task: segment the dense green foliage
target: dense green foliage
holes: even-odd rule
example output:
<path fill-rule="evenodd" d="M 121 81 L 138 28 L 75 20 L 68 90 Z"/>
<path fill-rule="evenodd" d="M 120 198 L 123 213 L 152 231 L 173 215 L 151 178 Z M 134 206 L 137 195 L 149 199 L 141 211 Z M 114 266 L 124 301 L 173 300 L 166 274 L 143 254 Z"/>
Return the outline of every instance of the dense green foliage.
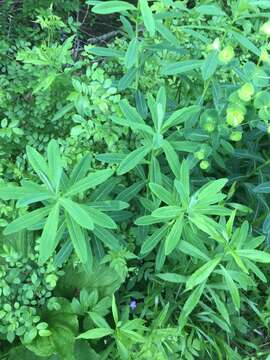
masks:
<path fill-rule="evenodd" d="M 108 359 L 177 360 L 213 359 L 238 360 L 269 359 L 270 303 L 269 280 L 270 246 L 270 153 L 269 149 L 270 115 L 270 0 L 227 0 L 85 1 L 5 0 L 0 6 L 0 316 L 0 359 L 5 360 L 104 360 Z"/>

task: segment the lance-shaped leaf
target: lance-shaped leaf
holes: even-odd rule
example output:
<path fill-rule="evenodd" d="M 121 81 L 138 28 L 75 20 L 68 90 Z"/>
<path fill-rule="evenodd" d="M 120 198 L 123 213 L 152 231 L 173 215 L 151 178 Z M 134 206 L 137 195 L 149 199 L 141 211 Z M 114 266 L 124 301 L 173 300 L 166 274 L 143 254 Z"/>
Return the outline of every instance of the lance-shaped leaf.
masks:
<path fill-rule="evenodd" d="M 92 157 L 91 154 L 86 154 L 76 165 L 73 169 L 70 177 L 69 184 L 70 186 L 76 183 L 80 180 L 84 178 L 89 170 L 91 165 L 91 161 Z"/>
<path fill-rule="evenodd" d="M 148 1 L 146 0 L 139 0 L 140 8 L 142 15 L 145 27 L 149 32 L 151 37 L 153 37 L 155 34 L 155 23 L 153 15 L 151 10 L 148 4 Z"/>
<path fill-rule="evenodd" d="M 213 50 L 205 59 L 201 69 L 203 78 L 205 81 L 212 77 L 216 70 L 218 65 L 218 52 L 217 50 Z"/>
<path fill-rule="evenodd" d="M 162 186 L 158 184 L 153 183 L 149 183 L 149 186 L 152 192 L 162 201 L 169 205 L 175 204 L 174 203 L 174 199 L 171 193 Z"/>
<path fill-rule="evenodd" d="M 222 271 L 226 284 L 231 296 L 236 309 L 237 310 L 241 309 L 240 308 L 240 295 L 238 289 L 229 272 L 222 266 Z"/>
<path fill-rule="evenodd" d="M 177 63 L 166 64 L 162 67 L 161 72 L 162 75 L 173 75 L 185 73 L 196 69 L 201 68 L 202 64 L 203 64 L 203 60 L 184 60 L 186 61 L 175 62 Z"/>
<path fill-rule="evenodd" d="M 92 12 L 103 15 L 110 14 L 118 12 L 121 12 L 129 10 L 136 10 L 136 7 L 133 5 L 125 1 L 103 1 L 97 4 L 92 8 Z"/>
<path fill-rule="evenodd" d="M 0 187 L 0 199 L 5 200 L 15 200 L 20 198 L 26 195 L 26 190 L 21 187 L 17 186 L 7 185 L 8 186 L 4 186 Z"/>
<path fill-rule="evenodd" d="M 177 218 L 168 235 L 165 240 L 165 254 L 168 255 L 176 248 L 180 240 L 182 233 L 183 225 L 183 221 L 184 213 L 180 213 L 182 214 Z"/>
<path fill-rule="evenodd" d="M 81 334 L 76 338 L 78 339 L 98 339 L 112 334 L 115 332 L 111 329 L 105 328 L 98 328 L 96 329 L 92 329 L 85 332 Z"/>
<path fill-rule="evenodd" d="M 126 99 L 119 101 L 119 104 L 122 112 L 125 116 L 130 122 L 132 124 L 136 123 L 145 124 L 144 120 L 143 120 L 134 107 L 132 107 Z"/>
<path fill-rule="evenodd" d="M 48 145 L 47 152 L 48 163 L 49 169 L 49 176 L 53 185 L 56 190 L 59 188 L 60 181 L 62 174 L 62 166 L 59 148 L 58 144 L 56 140 L 51 140 Z"/>
<path fill-rule="evenodd" d="M 66 215 L 66 222 L 71 241 L 72 241 L 73 246 L 78 257 L 83 264 L 86 264 L 88 260 L 89 256 L 89 246 L 87 246 L 87 241 L 85 237 L 85 233 L 84 233 L 82 228 L 67 214 Z"/>
<path fill-rule="evenodd" d="M 182 209 L 178 206 L 164 206 L 162 207 L 157 209 L 152 212 L 151 216 L 161 219 L 170 219 L 174 218 L 178 216 L 182 213 Z"/>
<path fill-rule="evenodd" d="M 49 213 L 51 209 L 51 205 L 46 207 L 35 210 L 20 217 L 11 222 L 5 229 L 4 231 L 4 235 L 8 235 L 20 231 L 29 227 L 35 225 L 45 218 Z"/>
<path fill-rule="evenodd" d="M 221 260 L 221 257 L 217 257 L 209 261 L 202 266 L 193 273 L 188 280 L 186 286 L 187 289 L 189 290 L 200 284 L 206 280 L 214 270 Z"/>
<path fill-rule="evenodd" d="M 40 240 L 39 257 L 39 261 L 42 265 L 51 256 L 57 245 L 56 238 L 57 231 L 58 227 L 59 215 L 59 203 L 56 203 L 50 212 L 44 227 Z"/>
<path fill-rule="evenodd" d="M 69 199 L 65 198 L 60 198 L 60 203 L 73 219 L 75 222 L 84 228 L 91 230 L 93 230 L 94 226 L 93 219 L 85 209 L 83 205 L 77 203 Z"/>
<path fill-rule="evenodd" d="M 201 107 L 197 105 L 193 105 L 188 107 L 187 107 L 174 111 L 170 116 L 164 123 L 161 129 L 163 134 L 167 129 L 168 129 L 173 126 L 176 126 L 180 124 L 185 122 L 193 116 L 197 114 L 201 109 Z"/>
<path fill-rule="evenodd" d="M 29 146 L 27 146 L 26 149 L 27 157 L 29 162 L 36 173 L 42 172 L 49 177 L 49 171 L 48 166 L 44 158 L 33 148 Z"/>
<path fill-rule="evenodd" d="M 194 290 L 189 297 L 185 303 L 182 310 L 178 321 L 179 321 L 179 329 L 182 330 L 186 323 L 190 314 L 194 309 L 198 303 L 204 290 L 205 284 L 203 283 Z"/>
<path fill-rule="evenodd" d="M 103 242 L 103 244 L 111 249 L 116 251 L 120 250 L 120 245 L 118 239 L 109 231 L 99 226 L 95 226 L 94 230 L 93 231 L 94 235 Z"/>
<path fill-rule="evenodd" d="M 128 69 L 130 68 L 137 63 L 139 46 L 139 41 L 136 39 L 138 38 L 133 38 L 130 42 L 124 59 L 125 65 Z"/>
<path fill-rule="evenodd" d="M 166 224 L 161 227 L 161 228 L 157 230 L 149 237 L 145 240 L 140 251 L 142 255 L 146 254 L 156 247 L 157 245 L 165 235 L 167 231 L 168 227 L 168 225 Z"/>
<path fill-rule="evenodd" d="M 72 196 L 85 191 L 98 185 L 106 180 L 113 175 L 113 170 L 109 169 L 105 169 L 107 170 L 100 170 L 90 174 L 86 177 L 82 179 L 70 186 L 65 194 L 65 196 Z"/>
<path fill-rule="evenodd" d="M 170 143 L 167 141 L 163 141 L 162 146 L 163 150 L 164 150 L 167 161 L 170 167 L 176 178 L 179 178 L 180 174 L 180 165 L 179 158 L 177 154 Z"/>
<path fill-rule="evenodd" d="M 81 205 L 84 210 L 88 213 L 91 218 L 93 222 L 93 223 L 105 228 L 112 229 L 116 229 L 117 227 L 116 223 L 107 215 L 95 208 L 89 206 L 83 205 Z"/>
<path fill-rule="evenodd" d="M 118 176 L 119 175 L 122 175 L 128 172 L 138 165 L 151 150 L 152 149 L 148 146 L 143 146 L 139 148 L 128 154 L 121 162 L 117 171 Z"/>

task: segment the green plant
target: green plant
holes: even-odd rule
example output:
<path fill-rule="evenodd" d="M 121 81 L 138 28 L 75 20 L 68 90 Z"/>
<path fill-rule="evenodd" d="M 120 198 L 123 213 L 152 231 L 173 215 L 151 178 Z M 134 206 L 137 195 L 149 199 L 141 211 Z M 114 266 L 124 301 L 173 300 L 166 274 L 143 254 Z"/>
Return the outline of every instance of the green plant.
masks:
<path fill-rule="evenodd" d="M 236 0 L 74 1 L 55 0 L 52 5 L 48 1 L 29 0 L 24 1 L 6 1 L 3 7 L 0 28 L 4 36 L 0 42 L 0 139 L 0 249 L 1 284 L 0 297 L 0 356 L 1 360 L 26 359 L 66 360 L 199 359 L 238 360 L 269 359 L 269 291 L 268 286 L 270 254 L 269 195 L 270 71 L 269 48 L 269 0 Z"/>
<path fill-rule="evenodd" d="M 90 230 L 108 246 L 113 249 L 117 249 L 119 246 L 117 239 L 107 229 L 115 229 L 117 225 L 104 211 L 126 208 L 127 204 L 123 202 L 115 201 L 107 201 L 84 203 L 79 202 L 79 195 L 84 193 L 89 189 L 95 187 L 108 179 L 113 173 L 112 169 L 100 170 L 93 172 L 86 176 L 89 170 L 91 157 L 87 155 L 83 157 L 73 170 L 69 178 L 63 171 L 59 149 L 56 141 L 51 140 L 48 146 L 47 153 L 48 162 L 34 149 L 30 147 L 27 148 L 27 154 L 29 162 L 43 184 L 42 186 L 31 181 L 23 181 L 21 187 L 7 185 L 1 189 L 1 198 L 6 200 L 11 199 L 17 199 L 17 207 L 22 207 L 41 202 L 43 206 L 32 211 L 20 217 L 9 224 L 4 231 L 4 235 L 9 235 L 20 231 L 27 228 L 43 228 L 40 240 L 39 260 L 42 265 L 53 253 L 65 231 L 67 229 L 74 248 L 81 261 L 86 267 L 91 268 L 92 260 L 92 254 L 86 236 L 86 230 Z"/>

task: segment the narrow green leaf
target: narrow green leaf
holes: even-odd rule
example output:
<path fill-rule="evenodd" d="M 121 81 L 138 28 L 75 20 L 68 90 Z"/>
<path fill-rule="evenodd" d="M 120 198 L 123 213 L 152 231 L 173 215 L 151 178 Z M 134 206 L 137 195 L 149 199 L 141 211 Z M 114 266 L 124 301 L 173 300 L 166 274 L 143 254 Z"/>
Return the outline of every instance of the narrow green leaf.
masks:
<path fill-rule="evenodd" d="M 116 229 L 117 227 L 116 223 L 106 214 L 97 209 L 86 205 L 82 205 L 82 208 L 88 213 L 91 218 L 93 222 L 93 223 L 105 228 L 112 229 Z"/>
<path fill-rule="evenodd" d="M 87 53 L 103 57 L 112 57 L 121 58 L 124 56 L 124 52 L 112 48 L 102 47 L 94 46 L 96 47 L 88 46 L 85 49 Z"/>
<path fill-rule="evenodd" d="M 168 224 L 164 225 L 159 229 L 154 232 L 150 237 L 146 238 L 146 239 L 143 244 L 140 252 L 141 252 L 142 255 L 146 254 L 156 247 L 157 245 L 160 241 L 165 235 L 167 231 L 168 227 L 167 225 Z"/>
<path fill-rule="evenodd" d="M 27 157 L 32 167 L 37 174 L 41 171 L 42 172 L 48 176 L 49 176 L 49 171 L 48 166 L 46 162 L 42 156 L 33 148 L 29 146 L 27 146 L 26 149 Z"/>
<path fill-rule="evenodd" d="M 103 1 L 99 3 L 92 8 L 92 12 L 103 15 L 110 14 L 117 12 L 121 12 L 131 10 L 136 10 L 136 7 L 133 5 L 125 1 Z"/>
<path fill-rule="evenodd" d="M 148 146 L 143 146 L 139 148 L 128 154 L 121 162 L 117 171 L 117 175 L 122 175 L 128 172 L 138 165 L 150 151 L 152 149 Z"/>
<path fill-rule="evenodd" d="M 186 283 L 187 279 L 186 276 L 184 276 L 179 274 L 173 273 L 161 273 L 156 275 L 157 277 L 165 281 L 175 283 Z"/>
<path fill-rule="evenodd" d="M 59 203 L 56 203 L 50 212 L 46 222 L 40 239 L 39 258 L 39 262 L 43 263 L 48 260 L 48 259 L 53 253 L 57 245 L 56 238 L 57 231 L 58 227 L 59 215 Z"/>
<path fill-rule="evenodd" d="M 200 249 L 196 247 L 192 244 L 186 241 L 182 240 L 181 242 L 181 246 L 179 246 L 179 250 L 189 256 L 193 258 L 202 259 L 200 260 L 208 261 L 209 259 L 208 255 L 207 255 L 200 250 Z"/>
<path fill-rule="evenodd" d="M 56 140 L 51 140 L 48 145 L 47 152 L 49 171 L 50 178 L 53 185 L 56 190 L 59 188 L 60 181 L 62 174 L 62 166 L 60 153 L 59 146 Z"/>
<path fill-rule="evenodd" d="M 88 153 L 80 159 L 80 161 L 76 164 L 71 173 L 69 182 L 69 186 L 70 186 L 76 183 L 80 180 L 84 178 L 89 170 L 91 165 L 92 155 Z"/>
<path fill-rule="evenodd" d="M 186 287 L 189 290 L 193 289 L 195 286 L 200 284 L 206 280 L 208 279 L 208 278 L 214 270 L 221 260 L 221 259 L 222 258 L 218 257 L 209 261 L 195 271 L 190 277 L 187 282 Z"/>
<path fill-rule="evenodd" d="M 264 251 L 256 250 L 244 249 L 242 250 L 237 250 L 236 253 L 241 257 L 247 258 L 255 262 L 266 263 L 270 263 L 270 254 Z"/>
<path fill-rule="evenodd" d="M 149 186 L 152 192 L 162 201 L 168 205 L 170 205 L 174 204 L 174 199 L 171 193 L 163 187 L 161 185 L 153 183 L 149 183 Z"/>
<path fill-rule="evenodd" d="M 49 213 L 52 207 L 48 206 L 33 211 L 22 216 L 16 219 L 7 225 L 7 226 L 4 231 L 4 235 L 8 235 L 20 231 L 29 227 L 35 225 L 45 218 Z"/>
<path fill-rule="evenodd" d="M 104 245 L 115 251 L 119 251 L 120 247 L 120 245 L 118 239 L 109 231 L 104 228 L 97 226 L 96 225 L 93 231 L 94 235 L 102 241 Z"/>
<path fill-rule="evenodd" d="M 164 140 L 162 144 L 162 147 L 165 153 L 166 158 L 171 169 L 176 178 L 179 178 L 180 174 L 180 165 L 179 158 L 177 154 L 170 143 L 169 142 Z"/>
<path fill-rule="evenodd" d="M 270 193 L 270 182 L 265 182 L 263 183 L 262 183 L 255 187 L 253 190 L 255 193 Z"/>
<path fill-rule="evenodd" d="M 151 10 L 148 4 L 148 1 L 146 0 L 139 0 L 140 8 L 145 26 L 149 33 L 152 38 L 155 34 L 155 23 L 153 15 Z"/>
<path fill-rule="evenodd" d="M 247 37 L 237 32 L 230 30 L 230 32 L 233 36 L 238 42 L 241 45 L 253 53 L 258 56 L 260 56 L 260 51 Z"/>
<path fill-rule="evenodd" d="M 179 42 L 178 40 L 173 34 L 167 27 L 163 25 L 161 21 L 156 21 L 156 29 L 163 38 L 173 45 L 177 47 L 179 47 Z"/>
<path fill-rule="evenodd" d="M 180 240 L 182 234 L 183 226 L 183 221 L 184 213 L 180 213 L 182 214 L 177 218 L 168 235 L 165 240 L 165 252 L 166 256 L 170 254 L 177 246 Z"/>
<path fill-rule="evenodd" d="M 110 169 L 107 169 L 103 170 L 99 170 L 95 172 L 91 173 L 86 177 L 82 179 L 70 186 L 65 194 L 65 196 L 72 196 L 85 191 L 96 186 L 105 181 L 110 177 L 112 176 L 113 172 L 114 171 Z"/>
<path fill-rule="evenodd" d="M 122 91 L 126 89 L 132 84 L 136 77 L 137 72 L 137 68 L 135 67 L 131 67 L 122 77 L 119 81 L 118 86 L 119 91 Z"/>
<path fill-rule="evenodd" d="M 118 318 L 119 320 L 118 313 L 115 297 L 113 293 L 112 300 L 112 309 L 113 317 L 115 325 L 119 324 L 118 323 Z"/>
<path fill-rule="evenodd" d="M 204 5 L 198 6 L 194 9 L 201 14 L 205 15 L 216 16 L 227 16 L 226 14 L 219 6 L 215 5 L 210 5 Z"/>
<path fill-rule="evenodd" d="M 214 50 L 210 52 L 210 53 L 205 59 L 201 69 L 202 70 L 202 74 L 204 81 L 205 81 L 212 77 L 216 70 L 218 65 L 218 51 Z"/>
<path fill-rule="evenodd" d="M 164 206 L 162 207 L 157 209 L 152 212 L 151 216 L 162 219 L 169 219 L 174 218 L 180 216 L 183 211 L 179 206 Z"/>
<path fill-rule="evenodd" d="M 8 185 L 6 186 L 4 186 L 0 187 L 0 199 L 5 200 L 15 200 L 25 196 L 26 195 L 25 192 L 26 192 L 24 188 L 23 187 Z M 28 195 L 31 195 L 31 191 L 30 194 Z"/>
<path fill-rule="evenodd" d="M 66 222 L 71 241 L 72 241 L 73 246 L 78 257 L 83 264 L 86 264 L 88 260 L 89 254 L 89 248 L 87 245 L 85 235 L 81 227 L 67 214 L 66 213 L 65 219 L 66 217 Z"/>
<path fill-rule="evenodd" d="M 98 339 L 112 334 L 115 332 L 111 329 L 105 328 L 98 328 L 96 329 L 92 329 L 87 331 L 83 333 L 78 336 L 77 335 L 77 339 Z"/>
<path fill-rule="evenodd" d="M 240 306 L 240 297 L 238 289 L 236 285 L 228 271 L 222 266 L 222 272 L 224 276 L 227 287 L 230 293 L 234 304 L 237 311 L 238 310 L 239 312 Z"/>
<path fill-rule="evenodd" d="M 197 105 L 191 105 L 193 106 L 185 107 L 184 108 L 174 111 L 173 113 L 164 123 L 161 129 L 162 133 L 163 133 L 168 129 L 173 126 L 176 126 L 180 124 L 185 122 L 193 116 L 197 114 L 201 109 L 201 107 Z"/>
<path fill-rule="evenodd" d="M 138 58 L 139 42 L 136 37 L 130 41 L 125 57 L 124 62 L 126 67 L 129 69 L 134 65 L 137 63 Z"/>
<path fill-rule="evenodd" d="M 69 214 L 74 220 L 78 224 L 84 228 L 91 230 L 93 230 L 94 226 L 93 219 L 81 204 L 75 202 L 70 199 L 64 198 L 60 198 L 60 203 Z"/>
<path fill-rule="evenodd" d="M 214 202 L 215 196 L 221 191 L 228 181 L 229 180 L 225 178 L 221 178 L 221 179 L 211 181 L 206 184 L 197 191 L 195 196 L 197 197 L 198 201 L 202 203 L 207 204 L 211 201 L 211 203 Z"/>
<path fill-rule="evenodd" d="M 161 74 L 164 75 L 175 75 L 189 72 L 190 71 L 195 70 L 202 67 L 203 61 L 204 60 L 185 60 L 185 61 L 168 64 L 163 65 L 163 66 L 161 69 Z"/>
<path fill-rule="evenodd" d="M 180 332 L 186 324 L 187 323 L 188 317 L 190 314 L 194 309 L 198 303 L 204 290 L 205 284 L 203 283 L 195 289 L 194 290 L 190 295 L 184 305 L 182 310 L 178 321 L 179 322 L 179 326 Z"/>

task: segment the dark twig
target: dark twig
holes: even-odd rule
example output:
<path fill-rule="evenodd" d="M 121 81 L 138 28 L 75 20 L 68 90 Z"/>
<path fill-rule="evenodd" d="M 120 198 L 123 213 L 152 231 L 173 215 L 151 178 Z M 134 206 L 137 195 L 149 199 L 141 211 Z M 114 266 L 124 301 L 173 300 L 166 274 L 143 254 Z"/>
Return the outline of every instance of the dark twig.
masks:
<path fill-rule="evenodd" d="M 103 35 L 88 39 L 87 43 L 94 44 L 101 42 L 105 42 L 113 38 L 122 32 L 118 30 L 115 31 L 112 31 L 106 34 L 103 34 Z"/>

